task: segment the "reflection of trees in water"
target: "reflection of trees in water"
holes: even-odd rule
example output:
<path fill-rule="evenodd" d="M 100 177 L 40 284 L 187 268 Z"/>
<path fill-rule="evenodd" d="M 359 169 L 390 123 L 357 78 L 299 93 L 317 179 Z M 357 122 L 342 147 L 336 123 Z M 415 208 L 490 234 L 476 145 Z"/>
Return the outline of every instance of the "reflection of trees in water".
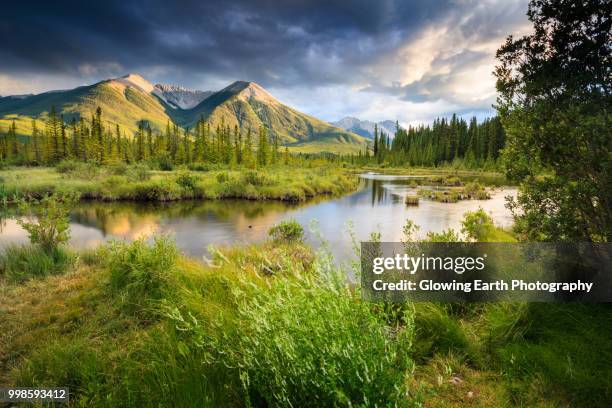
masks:
<path fill-rule="evenodd" d="M 376 204 L 380 204 L 383 200 L 384 198 L 385 190 L 382 185 L 382 180 L 370 180 L 371 184 L 372 200 L 372 207 Z"/>
<path fill-rule="evenodd" d="M 403 180 L 381 180 L 373 179 L 375 180 L 370 180 L 372 184 L 371 193 L 372 191 L 372 206 L 386 202 L 389 198 L 390 193 L 382 186 L 385 184 L 399 184 L 397 185 L 407 184 L 407 181 Z"/>
<path fill-rule="evenodd" d="M 2 233 L 6 227 L 6 222 L 8 219 L 20 217 L 18 205 L 1 203 L 0 206 L 0 233 Z"/>
<path fill-rule="evenodd" d="M 211 219 L 242 224 L 246 221 L 264 218 L 278 218 L 289 210 L 312 204 L 312 201 L 298 204 L 275 201 L 219 200 L 190 200 L 184 201 L 161 203 L 119 202 L 108 203 L 94 202 L 82 202 L 71 212 L 71 222 L 99 229 L 105 236 L 109 234 L 118 235 L 126 235 L 133 237 L 156 230 L 164 219 L 175 219 L 196 218 L 204 222 L 210 221 Z"/>

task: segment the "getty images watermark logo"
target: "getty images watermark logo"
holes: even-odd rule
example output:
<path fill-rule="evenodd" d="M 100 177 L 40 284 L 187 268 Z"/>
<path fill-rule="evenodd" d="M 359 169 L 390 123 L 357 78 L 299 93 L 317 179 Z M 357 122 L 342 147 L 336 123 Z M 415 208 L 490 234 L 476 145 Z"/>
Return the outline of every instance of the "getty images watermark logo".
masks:
<path fill-rule="evenodd" d="M 412 275 L 419 271 L 451 271 L 457 274 L 462 274 L 467 271 L 481 271 L 485 269 L 485 261 L 487 254 L 476 257 L 466 256 L 468 257 L 454 257 L 426 256 L 424 253 L 417 257 L 411 256 L 407 254 L 395 254 L 395 256 L 389 257 L 375 257 L 372 262 L 372 273 L 379 275 L 388 270 L 399 271 L 404 271 Z"/>

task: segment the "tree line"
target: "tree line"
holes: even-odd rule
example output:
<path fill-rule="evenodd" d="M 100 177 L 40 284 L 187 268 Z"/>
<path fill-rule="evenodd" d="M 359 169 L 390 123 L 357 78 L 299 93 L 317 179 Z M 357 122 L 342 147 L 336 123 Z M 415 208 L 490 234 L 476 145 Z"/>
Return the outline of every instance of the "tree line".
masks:
<path fill-rule="evenodd" d="M 113 126 L 105 124 L 102 111 L 99 106 L 88 121 L 83 118 L 66 123 L 52 106 L 42 129 L 37 124 L 36 120 L 32 120 L 32 133 L 30 138 L 21 138 L 17 135 L 15 121 L 10 125 L 7 132 L 0 135 L 0 160 L 20 165 L 42 165 L 53 166 L 64 160 L 86 161 L 101 164 L 132 163 L 144 161 L 157 161 L 163 165 L 177 165 L 198 162 L 245 165 L 251 167 L 277 163 L 281 159 L 278 138 L 270 135 L 265 127 L 261 126 L 255 136 L 250 129 L 243 135 L 237 125 L 232 129 L 222 121 L 214 130 L 202 117 L 192 129 L 181 129 L 175 124 L 168 122 L 164 133 L 154 132 L 146 121 L 141 121 L 135 134 L 131 137 L 126 136 L 118 124 Z M 287 160 L 288 151 L 285 147 L 283 160 Z"/>
<path fill-rule="evenodd" d="M 386 163 L 391 165 L 430 166 L 436 166 L 460 160 L 472 167 L 479 167 L 489 163 L 495 163 L 498 159 L 506 138 L 503 127 L 498 117 L 488 118 L 479 124 L 475 116 L 468 123 L 454 114 L 450 119 L 442 118 L 436 119 L 432 125 L 411 126 L 405 129 L 396 124 L 396 131 L 393 138 L 381 131 L 375 126 L 372 149 L 359 154 L 357 159 L 366 162 Z"/>

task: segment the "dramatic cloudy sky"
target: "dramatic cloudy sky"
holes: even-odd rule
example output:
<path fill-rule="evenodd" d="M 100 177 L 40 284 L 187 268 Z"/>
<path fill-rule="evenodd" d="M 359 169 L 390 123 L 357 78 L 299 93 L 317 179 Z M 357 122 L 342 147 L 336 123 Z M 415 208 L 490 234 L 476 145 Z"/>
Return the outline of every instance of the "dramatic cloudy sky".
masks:
<path fill-rule="evenodd" d="M 482 117 L 490 114 L 495 97 L 493 71 L 495 51 L 508 34 L 520 35 L 528 31 L 527 0 L 370 0 L 299 0 L 179 1 L 157 0 L 107 1 L 45 1 L 40 4 L 30 1 L 13 1 L 4 5 L 0 17 L 0 95 L 30 93 L 69 88 L 132 72 L 140 73 L 152 82 L 172 83 L 205 90 L 216 90 L 238 79 L 258 82 L 284 102 L 325 120 L 335 120 L 348 115 L 370 120 L 397 119 L 404 123 L 427 122 L 436 116 L 457 113 Z"/>

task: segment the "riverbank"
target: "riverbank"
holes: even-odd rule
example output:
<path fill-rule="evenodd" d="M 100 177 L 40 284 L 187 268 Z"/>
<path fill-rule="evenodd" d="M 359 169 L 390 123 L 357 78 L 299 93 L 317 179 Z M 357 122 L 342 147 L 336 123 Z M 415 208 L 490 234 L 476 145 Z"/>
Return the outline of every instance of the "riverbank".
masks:
<path fill-rule="evenodd" d="M 57 191 L 74 191 L 79 193 L 82 199 L 109 201 L 127 200 L 142 201 L 170 201 L 190 199 L 216 199 L 235 198 L 251 200 L 276 200 L 296 202 L 323 195 L 340 195 L 354 190 L 358 184 L 358 178 L 339 168 L 326 166 L 308 167 L 278 166 L 259 170 L 245 169 L 195 170 L 155 171 L 141 165 L 129 166 L 96 166 L 79 163 L 71 163 L 55 168 L 32 168 L 16 167 L 0 171 L 0 199 L 9 201 L 17 197 L 29 197 L 38 198 Z"/>
<path fill-rule="evenodd" d="M 0 386 L 69 386 L 72 405 L 145 407 L 242 406 L 252 405 L 335 406 L 353 405 L 442 406 L 508 406 L 603 407 L 611 398 L 609 387 L 612 313 L 605 305 L 558 304 L 452 304 L 426 303 L 385 305 L 362 302 L 358 291 L 344 285 L 343 272 L 301 242 L 299 229 L 292 225 L 275 230 L 268 241 L 255 245 L 219 248 L 207 263 L 182 256 L 171 241 L 160 237 L 153 245 L 141 242 L 109 244 L 90 251 L 66 251 L 62 266 L 51 275 L 34 276 L 36 249 L 10 266 L 26 272 L 16 279 L 6 273 L 7 258 L 0 259 L 0 318 L 4 321 L 0 339 Z M 483 242 L 494 236 L 486 233 Z"/>
<path fill-rule="evenodd" d="M 366 173 L 370 172 L 380 174 L 399 176 L 409 176 L 426 180 L 438 180 L 446 178 L 458 178 L 466 182 L 475 181 L 483 184 L 487 186 L 494 186 L 498 187 L 505 186 L 515 186 L 505 176 L 502 172 L 487 170 L 464 169 L 449 167 L 399 167 L 377 166 L 359 166 L 357 172 L 360 173 Z"/>

